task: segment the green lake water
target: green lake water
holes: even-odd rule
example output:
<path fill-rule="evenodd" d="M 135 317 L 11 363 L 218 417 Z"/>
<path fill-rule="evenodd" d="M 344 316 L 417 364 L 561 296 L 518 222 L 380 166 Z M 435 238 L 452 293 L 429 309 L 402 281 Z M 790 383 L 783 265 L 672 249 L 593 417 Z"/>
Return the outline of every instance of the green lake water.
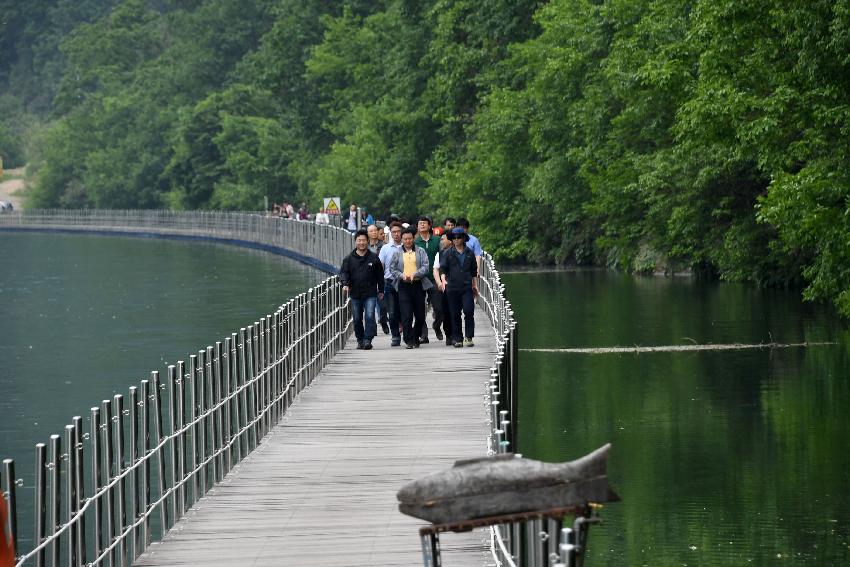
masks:
<path fill-rule="evenodd" d="M 280 256 L 220 244 L 135 238 L 0 232 L 0 443 L 0 458 L 15 458 L 19 476 L 24 482 L 21 499 L 31 502 L 34 445 L 63 430 L 75 414 L 85 417 L 87 432 L 89 409 L 115 394 L 127 395 L 129 386 L 149 377 L 152 369 L 164 373 L 168 364 L 175 364 L 276 309 L 281 304 L 326 277 L 321 272 Z M 27 544 L 31 535 L 31 510 L 21 509 L 21 544 Z"/>
<path fill-rule="evenodd" d="M 602 271 L 504 274 L 504 280 L 519 321 L 520 348 L 555 348 L 676 345 L 689 344 L 835 342 L 829 345 L 776 349 L 627 354 L 520 353 L 519 450 L 527 457 L 550 461 L 572 460 L 610 441 L 613 445 L 609 465 L 609 479 L 623 501 L 605 506 L 601 513 L 605 524 L 591 529 L 587 565 L 850 565 L 850 441 L 850 341 L 844 325 L 826 307 L 802 303 L 799 291 L 763 290 L 729 283 L 701 283 L 690 279 L 636 278 Z"/>

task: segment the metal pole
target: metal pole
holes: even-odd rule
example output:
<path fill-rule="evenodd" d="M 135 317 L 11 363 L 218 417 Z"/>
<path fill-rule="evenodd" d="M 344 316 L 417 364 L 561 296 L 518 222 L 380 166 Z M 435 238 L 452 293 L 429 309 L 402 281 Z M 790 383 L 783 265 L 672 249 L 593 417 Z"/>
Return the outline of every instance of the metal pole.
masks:
<path fill-rule="evenodd" d="M 430 540 L 430 535 L 426 534 L 420 534 L 420 541 L 422 550 L 423 558 L 423 563 L 424 567 L 432 567 L 432 560 Z"/>
<path fill-rule="evenodd" d="M 47 495 L 47 481 L 45 473 L 47 454 L 46 444 L 38 443 L 36 447 L 35 482 L 35 531 L 34 535 L 35 545 L 38 546 L 43 542 L 46 535 L 47 513 L 46 499 Z M 46 560 L 46 549 L 42 548 L 36 555 L 36 563 L 37 567 L 44 567 Z"/>
<path fill-rule="evenodd" d="M 215 459 L 214 468 L 215 476 L 214 481 L 217 483 L 221 481 L 224 475 L 223 452 L 223 430 L 222 419 L 223 415 L 222 398 L 222 341 L 217 341 L 214 348 L 212 372 L 212 386 L 213 405 L 215 408 L 213 415 L 214 438 L 213 447 L 213 451 L 218 453 Z"/>
<path fill-rule="evenodd" d="M 90 410 L 91 414 L 90 429 L 90 437 L 92 448 L 92 496 L 95 500 L 94 513 L 94 557 L 99 557 L 103 548 L 103 500 L 99 492 L 102 486 L 101 479 L 102 475 L 101 466 L 101 453 L 102 443 L 100 433 L 101 424 L 100 409 L 93 406 Z"/>
<path fill-rule="evenodd" d="M 550 559 L 550 561 L 558 557 L 559 545 L 560 521 L 553 518 L 546 518 L 547 548 L 547 555 Z"/>
<path fill-rule="evenodd" d="M 3 464 L 5 479 L 5 495 L 8 507 L 9 518 L 8 518 L 10 530 L 12 538 L 13 547 L 17 550 L 17 519 L 16 496 L 16 482 L 14 461 L 11 459 L 4 459 Z"/>
<path fill-rule="evenodd" d="M 103 400 L 101 408 L 103 415 L 103 426 L 101 429 L 101 436 L 103 444 L 105 465 L 104 470 L 104 485 L 108 487 L 105 490 L 105 512 L 106 542 L 105 547 L 110 547 L 115 538 L 114 515 L 114 505 L 112 496 L 113 490 L 109 486 L 113 477 L 113 446 L 110 428 L 113 416 L 111 400 Z M 110 566 L 114 564 L 114 550 L 109 553 L 105 559 L 106 564 Z"/>
<path fill-rule="evenodd" d="M 246 432 L 248 445 L 247 450 L 249 453 L 255 449 L 257 444 L 256 427 L 254 420 L 256 417 L 255 383 L 253 381 L 254 375 L 254 326 L 252 325 L 247 328 L 245 348 L 245 360 L 244 360 L 246 391 L 246 424 L 249 428 Z"/>
<path fill-rule="evenodd" d="M 197 446 L 198 426 L 195 424 L 190 427 L 191 434 L 188 453 L 189 457 L 189 464 L 188 471 L 190 478 L 189 484 L 190 488 L 190 499 L 188 503 L 190 507 L 198 500 L 197 486 L 198 480 L 195 471 L 197 464 Z M 189 412 L 186 420 L 187 424 L 191 424 L 195 421 L 197 405 L 196 392 L 197 355 L 190 355 L 189 372 L 185 381 L 188 388 L 188 408 Z"/>
<path fill-rule="evenodd" d="M 124 412 L 123 395 L 117 394 L 113 397 L 116 414 L 113 423 L 114 441 L 116 448 L 116 476 L 121 476 L 126 467 L 124 444 Z M 127 525 L 126 508 L 126 485 L 125 480 L 122 476 L 117 485 L 117 496 L 118 512 L 116 517 L 119 527 L 117 531 L 118 539 L 118 544 L 116 552 L 118 557 L 118 561 L 121 566 L 126 565 L 126 547 L 124 543 L 123 533 Z"/>
<path fill-rule="evenodd" d="M 132 481 L 132 492 L 130 500 L 130 511 L 131 521 L 134 525 L 139 518 L 140 502 L 140 495 L 139 472 L 137 465 L 139 458 L 139 427 L 138 410 L 140 402 L 138 388 L 132 385 L 129 389 L 129 407 L 130 429 L 129 437 L 130 445 L 129 452 L 130 464 L 132 471 L 131 477 Z M 139 528 L 134 526 L 131 534 L 129 550 L 131 563 L 140 555 Z"/>
<path fill-rule="evenodd" d="M 77 537 L 76 533 L 79 528 L 76 522 L 72 523 L 75 519 L 75 515 L 79 507 L 79 503 L 76 491 L 76 451 L 75 430 L 74 425 L 66 425 L 65 430 L 65 444 L 67 448 L 67 472 L 65 476 L 65 489 L 67 496 L 65 504 L 65 523 L 69 525 L 69 531 L 66 539 L 67 545 L 66 560 L 68 567 L 75 567 L 77 564 Z"/>
<path fill-rule="evenodd" d="M 151 372 L 151 383 L 153 388 L 153 392 L 151 396 L 152 409 L 154 420 L 154 445 L 159 447 L 163 439 L 163 418 L 161 393 L 163 389 L 158 370 Z M 166 491 L 165 487 L 166 469 L 164 450 L 161 448 L 157 450 L 157 485 L 158 489 L 157 498 L 162 498 Z M 168 506 L 168 500 L 163 500 L 160 506 L 160 538 L 164 536 L 167 530 Z"/>
<path fill-rule="evenodd" d="M 263 434 L 262 427 L 263 423 L 262 418 L 262 378 L 260 374 L 261 361 L 260 360 L 260 333 L 261 321 L 256 321 L 252 329 L 250 348 L 253 373 L 252 372 L 253 385 L 251 389 L 253 400 L 253 416 L 255 423 L 253 428 L 254 432 L 254 449 L 259 444 Z"/>
<path fill-rule="evenodd" d="M 198 435 L 198 442 L 196 448 L 198 453 L 197 460 L 199 468 L 197 475 L 197 482 L 199 491 L 198 495 L 198 499 L 205 495 L 207 488 L 207 466 L 205 463 L 207 455 L 207 435 L 206 437 L 207 419 L 205 416 L 207 408 L 206 403 L 206 350 L 200 350 L 198 354 L 196 371 L 195 375 L 196 393 L 196 409 L 198 422 L 196 425 L 195 430 Z"/>
<path fill-rule="evenodd" d="M 61 447 L 61 437 L 55 434 L 50 436 L 50 461 L 47 466 L 50 483 L 50 491 L 48 497 L 49 519 L 49 532 L 52 537 L 61 525 L 61 489 L 60 470 L 62 458 Z M 52 538 L 50 546 L 51 565 L 54 567 L 59 567 L 60 553 L 59 538 Z"/>
<path fill-rule="evenodd" d="M 259 432 L 259 438 L 263 438 L 267 430 L 267 415 L 265 412 L 265 408 L 267 384 L 265 369 L 265 347 L 266 323 L 265 318 L 261 318 L 256 324 L 256 349 L 257 371 L 256 376 L 258 377 L 257 400 L 258 421 L 257 428 Z"/>
<path fill-rule="evenodd" d="M 518 356 L 519 358 L 517 324 L 513 322 L 510 328 L 510 384 L 509 401 L 510 405 L 509 410 L 512 421 L 512 427 L 510 431 L 509 443 L 514 452 L 518 452 L 520 448 L 518 444 L 518 423 L 519 419 L 518 404 Z"/>
<path fill-rule="evenodd" d="M 244 427 L 241 423 L 239 428 L 241 433 L 242 445 L 240 452 L 240 460 L 246 456 L 252 449 L 249 443 L 250 441 L 247 425 L 250 421 L 250 416 L 248 412 L 248 394 L 245 386 L 248 380 L 248 354 L 246 346 L 246 328 L 241 328 L 239 335 L 239 353 L 240 371 L 239 375 L 240 399 L 241 411 L 244 422 Z M 245 427 L 245 431 L 241 430 Z"/>
<path fill-rule="evenodd" d="M 231 465 L 231 436 L 232 432 L 231 413 L 231 401 L 228 401 L 223 404 L 222 411 L 222 438 L 224 449 L 222 457 L 222 476 L 228 475 Z M 222 399 L 228 400 L 231 392 L 230 386 L 231 348 L 231 337 L 226 337 L 222 345 L 220 364 L 221 370 L 220 375 Z"/>
<path fill-rule="evenodd" d="M 239 337 L 236 333 L 230 333 L 230 391 L 234 398 L 230 401 L 233 414 L 231 425 L 231 432 L 230 436 L 236 446 L 236 453 L 231 464 L 234 461 L 239 462 L 242 458 L 242 437 L 239 433 L 242 421 L 241 395 L 239 392 L 239 369 L 242 364 L 240 357 L 241 350 L 240 346 Z"/>
<path fill-rule="evenodd" d="M 177 455 L 178 488 L 177 509 L 175 513 L 175 520 L 181 517 L 185 514 L 187 495 L 184 482 L 185 478 L 185 453 L 184 442 L 186 433 L 183 431 L 185 412 L 185 403 L 184 394 L 187 378 L 184 361 L 178 361 L 177 368 L 178 374 L 177 387 L 176 412 L 175 417 L 177 422 L 178 432 L 176 437 L 178 450 Z"/>
<path fill-rule="evenodd" d="M 74 416 L 72 420 L 74 429 L 74 447 L 76 471 L 74 478 L 76 487 L 75 492 L 76 501 L 75 506 L 77 513 L 81 509 L 81 501 L 85 500 L 85 475 L 83 419 L 81 416 Z M 77 565 L 80 566 L 86 564 L 86 545 L 85 514 L 78 514 L 77 519 L 76 531 Z"/>
<path fill-rule="evenodd" d="M 151 460 L 149 456 L 151 452 L 149 400 L 150 396 L 150 385 L 148 380 L 141 380 L 140 385 L 140 398 L 141 402 L 139 416 L 141 435 L 141 442 L 140 447 L 143 457 L 147 457 L 141 467 L 140 473 L 142 493 L 142 500 L 141 513 L 145 515 L 141 525 L 140 534 L 143 548 L 147 549 L 151 542 L 150 527 L 150 517 L 148 513 L 150 509 L 151 495 L 150 491 L 152 471 Z"/>
<path fill-rule="evenodd" d="M 291 392 L 290 383 L 292 375 L 291 351 L 289 349 L 291 344 L 292 308 L 292 302 L 290 299 L 283 307 L 283 317 L 282 336 L 281 340 L 282 344 L 282 386 L 285 392 L 282 402 L 282 412 L 285 414 L 290 405 L 292 396 Z"/>
<path fill-rule="evenodd" d="M 177 392 L 179 385 L 179 377 L 175 365 L 169 365 L 167 368 L 169 395 L 169 409 L 168 414 L 169 426 L 171 434 L 170 446 L 171 452 L 170 470 L 171 486 L 172 490 L 171 497 L 172 506 L 171 507 L 172 514 L 171 521 L 168 527 L 176 523 L 178 516 L 178 494 L 177 485 L 179 481 L 177 470 L 178 451 L 177 444 L 177 434 L 178 428 L 176 415 L 178 410 L 177 403 Z"/>
<path fill-rule="evenodd" d="M 233 333 L 231 335 L 232 350 L 231 351 L 231 378 L 233 398 L 233 436 L 236 447 L 236 451 L 234 461 L 239 462 L 243 457 L 243 442 L 241 433 L 242 411 L 242 394 L 239 390 L 240 386 L 240 378 L 242 363 L 242 339 L 244 332 L 244 328 L 239 334 Z"/>

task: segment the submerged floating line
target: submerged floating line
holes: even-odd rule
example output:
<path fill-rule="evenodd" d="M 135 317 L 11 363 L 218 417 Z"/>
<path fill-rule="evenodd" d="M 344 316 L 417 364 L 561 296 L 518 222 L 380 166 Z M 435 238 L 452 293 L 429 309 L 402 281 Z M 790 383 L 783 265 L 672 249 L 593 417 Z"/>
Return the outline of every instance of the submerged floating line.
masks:
<path fill-rule="evenodd" d="M 832 342 L 772 343 L 745 344 L 741 343 L 721 344 L 668 345 L 643 347 L 639 346 L 627 347 L 570 348 L 521 348 L 518 350 L 526 352 L 566 353 L 583 354 L 641 353 L 671 352 L 692 351 L 723 350 L 768 349 L 834 345 L 838 343 Z"/>

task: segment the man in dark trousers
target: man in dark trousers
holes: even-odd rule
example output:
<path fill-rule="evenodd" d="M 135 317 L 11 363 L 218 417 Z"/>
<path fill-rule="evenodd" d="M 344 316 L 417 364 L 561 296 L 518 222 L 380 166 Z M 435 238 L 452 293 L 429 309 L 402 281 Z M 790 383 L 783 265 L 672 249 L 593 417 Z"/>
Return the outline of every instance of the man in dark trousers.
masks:
<path fill-rule="evenodd" d="M 343 287 L 343 292 L 350 296 L 355 336 L 358 342 L 358 349 L 372 350 L 372 340 L 378 332 L 375 319 L 375 312 L 377 301 L 383 298 L 382 290 L 384 283 L 384 269 L 377 255 L 368 249 L 369 241 L 367 231 L 360 229 L 355 232 L 355 248 L 352 253 L 344 258 L 340 271 L 339 277 Z M 365 329 L 364 326 L 364 312 L 365 314 Z"/>
<path fill-rule="evenodd" d="M 457 226 L 448 234 L 453 245 L 440 253 L 440 264 L 439 268 L 440 286 L 444 291 L 448 299 L 449 310 L 452 322 L 451 327 L 455 347 L 473 346 L 474 328 L 474 299 L 478 292 L 477 286 L 478 266 L 474 252 L 466 244 L 469 238 L 465 230 Z M 463 315 L 463 327 L 461 323 L 461 315 Z"/>
<path fill-rule="evenodd" d="M 432 285 L 425 292 L 432 309 L 433 317 L 433 327 L 437 340 L 443 341 L 443 334 L 441 328 L 443 321 L 443 295 L 436 284 L 432 270 L 435 263 L 435 259 L 440 250 L 440 238 L 432 233 L 432 219 L 427 216 L 420 216 L 417 225 L 417 235 L 415 239 L 415 246 L 425 249 L 429 260 L 429 268 L 427 277 Z M 420 343 L 429 343 L 427 325 L 423 325 Z"/>

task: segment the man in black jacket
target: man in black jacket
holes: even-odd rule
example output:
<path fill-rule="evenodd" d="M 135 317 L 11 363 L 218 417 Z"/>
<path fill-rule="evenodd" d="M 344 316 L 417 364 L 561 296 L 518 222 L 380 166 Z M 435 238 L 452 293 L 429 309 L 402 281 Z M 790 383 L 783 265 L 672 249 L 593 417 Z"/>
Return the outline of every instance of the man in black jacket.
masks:
<path fill-rule="evenodd" d="M 440 264 L 439 268 L 440 286 L 445 292 L 451 318 L 454 347 L 473 346 L 474 328 L 474 299 L 478 292 L 477 286 L 478 266 L 474 252 L 466 244 L 470 237 L 463 228 L 455 227 L 448 235 L 453 245 L 440 253 Z M 461 313 L 463 315 L 464 327 L 461 326 Z"/>
<path fill-rule="evenodd" d="M 379 298 L 383 298 L 382 288 L 384 283 L 384 269 L 377 255 L 368 249 L 369 241 L 367 231 L 360 229 L 355 232 L 355 249 L 343 260 L 339 276 L 340 280 L 343 285 L 343 291 L 350 296 L 355 335 L 358 342 L 358 349 L 372 350 L 372 340 L 377 333 L 375 314 L 376 305 Z M 364 326 L 364 312 L 365 314 L 365 329 Z"/>

